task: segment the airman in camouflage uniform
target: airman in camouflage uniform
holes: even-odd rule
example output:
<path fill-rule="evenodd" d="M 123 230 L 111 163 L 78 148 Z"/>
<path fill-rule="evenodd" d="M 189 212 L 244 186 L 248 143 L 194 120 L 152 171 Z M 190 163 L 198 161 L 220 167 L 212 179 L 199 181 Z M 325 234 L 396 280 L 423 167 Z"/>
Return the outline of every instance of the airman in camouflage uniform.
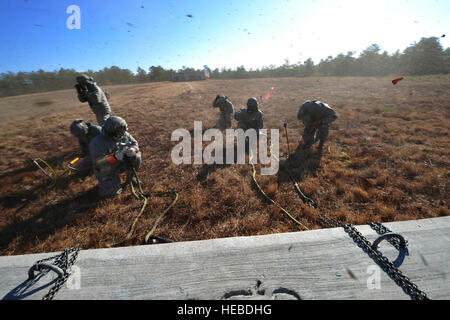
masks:
<path fill-rule="evenodd" d="M 89 173 L 92 169 L 92 163 L 90 155 L 89 144 L 95 137 L 101 133 L 102 127 L 98 126 L 91 123 L 84 123 L 82 119 L 77 119 L 71 124 L 70 129 L 72 135 L 76 137 L 78 140 L 81 151 L 78 157 L 83 159 L 75 166 L 76 170 L 81 173 Z"/>
<path fill-rule="evenodd" d="M 303 140 L 303 149 L 306 150 L 310 148 L 313 144 L 319 140 L 318 150 L 321 151 L 329 133 L 329 124 L 337 119 L 335 111 L 327 104 L 317 100 L 310 101 L 310 100 L 304 102 L 300 108 L 297 117 L 304 123 Z"/>
<path fill-rule="evenodd" d="M 219 118 L 217 122 L 216 123 L 215 127 L 221 130 L 227 129 L 232 127 L 232 121 L 234 110 L 233 104 L 232 104 L 228 98 L 228 97 L 221 95 L 217 95 L 213 103 L 213 107 L 215 108 L 219 108 L 221 113 Z"/>
<path fill-rule="evenodd" d="M 92 140 L 89 147 L 92 161 L 94 168 L 94 172 L 98 180 L 99 194 L 100 197 L 107 197 L 114 196 L 122 192 L 122 188 L 120 178 L 120 174 L 128 170 L 132 167 L 137 171 L 141 163 L 141 153 L 137 142 L 127 131 L 127 124 L 124 119 L 116 116 L 112 116 L 106 120 L 102 129 L 102 133 Z"/>
<path fill-rule="evenodd" d="M 263 114 L 258 108 L 258 102 L 256 98 L 253 97 L 248 99 L 247 104 L 247 108 L 240 110 L 234 114 L 234 118 L 238 121 L 238 129 L 240 128 L 245 131 L 252 128 L 256 130 L 257 134 L 259 134 L 259 130 L 263 128 Z"/>
<path fill-rule="evenodd" d="M 76 78 L 77 83 L 75 87 L 77 91 L 79 102 L 88 102 L 90 107 L 96 116 L 98 124 L 102 126 L 109 117 L 111 113 L 111 110 L 108 101 L 108 97 L 102 89 L 94 82 L 92 78 L 86 75 L 82 74 Z"/>

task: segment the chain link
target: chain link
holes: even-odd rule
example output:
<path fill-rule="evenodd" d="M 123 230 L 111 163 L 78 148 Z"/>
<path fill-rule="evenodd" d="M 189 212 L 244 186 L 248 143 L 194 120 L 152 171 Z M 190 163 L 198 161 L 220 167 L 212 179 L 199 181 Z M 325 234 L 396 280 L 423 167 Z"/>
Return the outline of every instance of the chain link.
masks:
<path fill-rule="evenodd" d="M 343 227 L 344 229 L 359 247 L 361 247 L 376 263 L 380 265 L 383 270 L 414 300 L 429 300 L 426 294 L 422 291 L 406 276 L 397 268 L 379 251 L 372 248 L 372 244 L 351 224 L 342 224 L 331 218 L 321 213 L 319 213 L 318 217 L 324 224 L 330 227 Z M 384 234 L 391 231 L 380 223 L 376 222 L 368 223 L 378 234 Z M 399 249 L 400 247 L 400 243 L 398 239 L 394 239 L 398 241 L 390 242 Z"/>
<path fill-rule="evenodd" d="M 318 216 L 321 221 L 326 225 L 333 228 L 338 227 L 344 226 L 342 224 L 331 218 L 319 212 Z"/>
<path fill-rule="evenodd" d="M 407 277 L 386 258 L 380 251 L 373 249 L 371 244 L 352 224 L 343 224 L 319 212 L 318 215 L 319 220 L 325 225 L 332 228 L 343 227 L 344 229 L 349 235 L 374 261 L 378 263 L 387 274 L 414 300 L 429 300 L 426 294 L 422 291 Z M 289 176 L 293 180 L 295 188 L 304 202 L 312 207 L 317 208 L 317 204 L 310 198 L 304 195 L 297 183 L 297 179 L 292 177 L 292 174 L 287 167 Z M 371 222 L 367 224 L 380 235 L 391 232 L 393 232 L 380 223 L 376 222 Z M 399 250 L 401 247 L 399 238 L 389 238 L 388 241 Z M 284 126 L 286 131 L 286 139 L 287 137 L 287 124 L 285 120 Z M 288 148 L 289 150 L 289 142 L 287 139 Z M 288 157 L 286 161 L 290 160 Z"/>
<path fill-rule="evenodd" d="M 393 232 L 379 222 L 369 222 L 368 225 L 375 231 L 380 235 L 387 234 L 385 233 L 389 233 Z M 393 245 L 397 250 L 400 250 L 401 248 L 400 240 L 397 238 L 390 238 L 386 240 Z M 408 242 L 405 238 L 405 240 L 407 246 Z"/>
<path fill-rule="evenodd" d="M 378 263 L 387 274 L 414 300 L 429 300 L 426 294 L 422 291 L 407 277 L 397 268 L 379 251 L 372 248 L 372 244 L 351 224 L 343 224 L 319 212 L 318 215 L 319 220 L 325 225 L 332 228 L 343 227 L 344 229 L 349 235 L 374 261 Z M 380 223 L 376 222 L 371 222 L 367 224 L 380 235 L 391 232 L 393 232 Z M 399 238 L 391 238 L 387 240 L 395 247 L 399 250 L 401 247 Z"/>
<path fill-rule="evenodd" d="M 62 277 L 58 277 L 55 284 L 43 298 L 43 300 L 52 300 L 54 296 L 61 288 L 67 280 L 71 274 L 70 271 L 71 266 L 73 265 L 78 255 L 80 248 L 72 248 L 66 249 L 61 254 L 51 257 L 39 260 L 34 264 L 38 265 L 42 263 L 47 261 L 54 260 L 52 264 L 60 268 L 64 273 Z M 72 254 L 70 258 L 69 257 L 70 254 Z"/>
<path fill-rule="evenodd" d="M 326 216 L 321 213 L 319 213 L 318 217 L 324 224 L 330 227 L 343 227 L 344 229 L 359 247 L 361 247 L 374 261 L 378 263 L 385 272 L 414 300 L 429 300 L 426 294 L 422 291 L 406 276 L 397 268 L 379 251 L 372 248 L 372 244 L 351 224 L 341 224 L 335 220 Z M 391 231 L 381 224 L 377 222 L 369 223 L 369 225 L 379 234 L 384 234 Z M 392 244 L 398 248 L 400 248 L 400 244 L 398 239 L 395 239 Z"/>
<path fill-rule="evenodd" d="M 344 229 L 354 241 L 356 243 L 376 262 L 377 262 L 386 273 L 414 300 L 429 300 L 426 294 L 418 288 L 418 286 L 411 282 L 411 281 L 407 276 L 403 275 L 401 271 L 397 268 L 379 251 L 372 248 L 371 244 L 353 225 L 349 224 L 345 224 L 343 227 Z"/>

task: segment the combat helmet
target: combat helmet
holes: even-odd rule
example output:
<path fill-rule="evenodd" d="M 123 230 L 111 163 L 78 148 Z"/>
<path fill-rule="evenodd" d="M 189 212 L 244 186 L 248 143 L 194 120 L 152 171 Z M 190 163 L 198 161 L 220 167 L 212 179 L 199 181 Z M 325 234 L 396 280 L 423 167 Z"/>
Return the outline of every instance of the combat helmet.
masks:
<path fill-rule="evenodd" d="M 102 129 L 105 135 L 116 140 L 120 140 L 123 136 L 125 133 L 127 129 L 127 125 L 126 121 L 122 118 L 117 116 L 110 116 L 106 121 Z"/>
<path fill-rule="evenodd" d="M 88 128 L 87 124 L 81 119 L 77 119 L 75 120 L 74 120 L 70 127 L 70 131 L 72 134 L 73 135 L 78 138 L 85 136 L 88 132 L 89 129 Z"/>
<path fill-rule="evenodd" d="M 247 110 L 250 112 L 254 112 L 258 111 L 258 102 L 256 98 L 254 97 L 252 97 L 248 99 L 247 104 Z"/>
<path fill-rule="evenodd" d="M 81 83 L 79 84 L 84 84 L 89 82 L 93 82 L 94 80 L 93 78 L 85 74 L 82 74 L 76 77 L 76 82 Z"/>
<path fill-rule="evenodd" d="M 214 101 L 213 102 L 213 107 L 217 107 L 216 108 L 221 106 L 228 98 L 227 96 L 221 95 L 217 95 Z"/>

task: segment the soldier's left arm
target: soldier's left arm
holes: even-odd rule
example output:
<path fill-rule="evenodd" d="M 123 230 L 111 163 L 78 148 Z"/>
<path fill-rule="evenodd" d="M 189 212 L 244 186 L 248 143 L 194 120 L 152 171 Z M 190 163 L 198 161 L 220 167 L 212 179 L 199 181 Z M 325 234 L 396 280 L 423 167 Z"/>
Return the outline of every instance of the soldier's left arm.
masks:
<path fill-rule="evenodd" d="M 89 100 L 89 102 L 94 103 L 99 103 L 107 99 L 102 89 L 97 86 L 93 86 L 93 88 L 92 89 L 88 91 L 87 96 Z"/>

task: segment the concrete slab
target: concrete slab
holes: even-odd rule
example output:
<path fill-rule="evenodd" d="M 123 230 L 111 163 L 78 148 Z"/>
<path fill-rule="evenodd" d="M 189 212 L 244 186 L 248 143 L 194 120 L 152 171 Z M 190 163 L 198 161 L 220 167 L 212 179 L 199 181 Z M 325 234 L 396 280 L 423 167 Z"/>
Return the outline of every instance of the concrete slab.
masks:
<path fill-rule="evenodd" d="M 318 230 L 247 237 L 240 237 L 140 246 L 80 251 L 73 270 L 73 275 L 53 299 L 82 299 L 86 300 L 107 299 L 274 299 L 411 299 L 408 295 L 359 248 L 342 228 L 331 228 Z M 399 257 L 398 250 L 384 240 L 378 247 L 391 261 L 401 262 L 399 269 L 432 299 L 450 299 L 450 216 L 430 219 L 387 223 L 383 224 L 394 232 L 402 234 L 408 241 L 408 255 Z M 38 277 L 38 281 L 27 281 L 28 269 L 39 259 L 55 255 L 56 253 L 38 254 L 0 257 L 0 299 L 40 299 L 48 292 L 57 273 L 51 272 Z M 356 227 L 372 243 L 378 236 L 368 225 Z"/>

